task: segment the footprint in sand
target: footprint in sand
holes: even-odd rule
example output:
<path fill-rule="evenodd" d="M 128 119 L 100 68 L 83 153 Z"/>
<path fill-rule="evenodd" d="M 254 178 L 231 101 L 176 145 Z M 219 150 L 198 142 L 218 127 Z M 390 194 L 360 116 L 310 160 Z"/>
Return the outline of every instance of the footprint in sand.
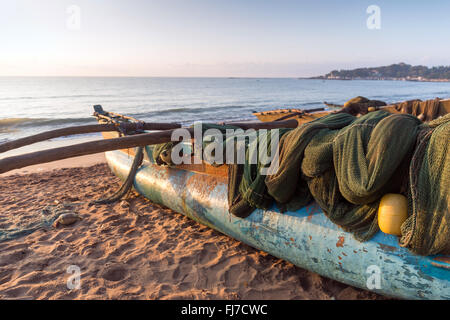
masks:
<path fill-rule="evenodd" d="M 22 250 L 17 250 L 11 253 L 0 256 L 0 266 L 17 263 L 22 260 L 26 258 L 29 253 L 29 250 L 25 249 L 20 249 Z"/>
<path fill-rule="evenodd" d="M 127 274 L 127 270 L 124 267 L 115 265 L 117 266 L 110 266 L 106 267 L 103 271 L 101 271 L 100 275 L 103 279 L 111 281 L 119 281 L 123 279 L 124 279 Z"/>

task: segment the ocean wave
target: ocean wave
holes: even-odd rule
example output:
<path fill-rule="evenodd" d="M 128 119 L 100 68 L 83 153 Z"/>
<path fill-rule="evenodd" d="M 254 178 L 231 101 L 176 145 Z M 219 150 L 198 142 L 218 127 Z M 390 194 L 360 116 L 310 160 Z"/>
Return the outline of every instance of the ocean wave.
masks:
<path fill-rule="evenodd" d="M 11 133 L 17 131 L 17 130 L 13 128 L 15 127 L 30 120 L 31 119 L 25 118 L 8 118 L 4 119 L 0 119 L 0 133 Z"/>
<path fill-rule="evenodd" d="M 4 119 L 0 119 L 0 133 L 12 133 L 17 131 L 16 127 L 28 122 L 32 121 L 34 119 L 26 118 L 8 118 Z"/>
<path fill-rule="evenodd" d="M 226 109 L 231 110 L 247 110 L 258 109 L 258 107 L 253 106 L 231 105 L 223 105 L 225 106 L 203 107 L 181 107 L 168 109 L 158 110 L 154 110 L 150 111 L 127 114 L 128 115 L 138 119 L 141 118 L 147 118 L 153 116 L 158 116 L 168 114 L 174 114 L 178 113 L 189 114 L 208 114 L 212 112 Z"/>
<path fill-rule="evenodd" d="M 310 102 L 302 103 L 299 105 L 304 106 L 319 105 L 323 105 L 323 101 L 313 101 L 315 102 Z"/>
<path fill-rule="evenodd" d="M 81 123 L 91 123 L 95 121 L 95 119 L 91 117 L 89 118 L 84 118 L 10 118 L 0 119 L 0 132 L 6 132 L 14 131 L 14 128 L 19 127 L 34 127 L 56 125 L 70 124 Z"/>
<path fill-rule="evenodd" d="M 0 97 L 0 101 L 6 101 L 25 100 L 37 100 L 54 99 L 75 98 L 92 98 L 111 97 L 115 97 L 114 95 L 110 94 L 78 94 L 76 95 L 64 95 L 42 96 L 32 96 L 10 97 Z"/>
<path fill-rule="evenodd" d="M 157 121 L 182 122 L 195 120 L 216 119 L 218 114 L 222 115 L 228 118 L 234 118 L 236 113 L 230 113 L 227 111 L 239 110 L 251 112 L 252 109 L 258 109 L 253 106 L 228 105 L 228 106 L 207 107 L 203 108 L 199 107 L 193 108 L 176 108 L 160 110 L 156 110 L 143 112 L 126 113 L 126 115 L 131 116 L 137 119 L 147 120 L 153 118 Z M 0 132 L 11 132 L 16 131 L 21 128 L 25 129 L 39 127 L 59 126 L 73 124 L 71 125 L 94 123 L 95 119 L 94 117 L 64 118 L 31 118 L 25 117 L 23 118 L 8 118 L 0 119 Z M 165 115 L 168 119 L 163 119 Z M 173 116 L 179 113 L 179 116 Z"/>

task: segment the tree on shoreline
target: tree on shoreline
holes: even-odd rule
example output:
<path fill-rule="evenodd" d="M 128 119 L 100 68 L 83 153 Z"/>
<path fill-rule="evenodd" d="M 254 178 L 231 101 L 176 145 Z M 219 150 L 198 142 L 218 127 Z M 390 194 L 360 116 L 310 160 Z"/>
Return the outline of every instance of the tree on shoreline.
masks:
<path fill-rule="evenodd" d="M 404 63 L 399 63 L 386 66 L 367 68 L 359 68 L 351 70 L 334 70 L 324 76 L 314 77 L 312 78 L 325 79 L 395 79 L 428 80 L 426 79 L 432 80 L 443 79 L 450 80 L 450 66 L 437 66 L 429 68 L 421 65 L 414 66 Z"/>

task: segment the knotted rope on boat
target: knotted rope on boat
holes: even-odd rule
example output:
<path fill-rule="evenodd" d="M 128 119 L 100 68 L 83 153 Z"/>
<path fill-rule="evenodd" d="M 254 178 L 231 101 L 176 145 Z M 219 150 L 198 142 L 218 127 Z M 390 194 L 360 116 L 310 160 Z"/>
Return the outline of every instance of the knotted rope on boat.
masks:
<path fill-rule="evenodd" d="M 94 114 L 98 120 L 105 121 L 108 123 L 112 123 L 116 125 L 120 136 L 135 134 L 138 134 L 144 132 L 143 127 L 144 122 L 131 117 L 111 112 L 106 112 L 99 106 L 94 106 L 95 112 Z M 90 204 L 109 204 L 120 200 L 130 192 L 137 172 L 143 161 L 144 155 L 144 147 L 137 147 L 135 156 L 131 167 L 127 177 L 120 187 L 113 195 L 97 200 L 90 202 Z M 134 131 L 127 130 L 123 124 L 131 121 L 137 125 Z"/>
<path fill-rule="evenodd" d="M 107 204 L 115 202 L 121 199 L 130 192 L 137 172 L 143 160 L 144 152 L 143 154 L 144 147 L 138 147 L 131 167 L 127 177 L 121 186 L 113 195 L 97 200 L 92 201 L 91 204 Z"/>

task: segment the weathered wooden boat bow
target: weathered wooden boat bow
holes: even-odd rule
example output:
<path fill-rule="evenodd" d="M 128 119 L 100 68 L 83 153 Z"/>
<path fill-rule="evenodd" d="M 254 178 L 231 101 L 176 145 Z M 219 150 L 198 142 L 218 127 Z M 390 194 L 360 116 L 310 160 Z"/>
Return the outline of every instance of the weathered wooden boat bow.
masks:
<path fill-rule="evenodd" d="M 137 170 L 133 185 L 136 191 L 152 201 L 158 203 L 240 241 L 304 268 L 344 283 L 390 296 L 408 299 L 450 299 L 450 256 L 444 254 L 429 256 L 416 255 L 400 245 L 396 236 L 378 232 L 370 241 L 362 242 L 355 239 L 351 233 L 345 231 L 330 221 L 318 205 L 314 202 L 298 210 L 281 213 L 275 204 L 266 210 L 257 209 L 244 219 L 230 213 L 228 203 L 228 165 L 216 167 L 203 162 L 199 164 L 184 164 L 173 166 L 161 166 L 154 163 L 152 153 L 154 149 L 147 145 L 144 149 L 144 160 L 142 166 Z M 136 152 L 134 148 L 106 152 L 106 159 L 113 173 L 123 180 L 127 178 Z M 108 139 L 115 138 L 119 133 L 105 132 L 104 137 Z"/>

